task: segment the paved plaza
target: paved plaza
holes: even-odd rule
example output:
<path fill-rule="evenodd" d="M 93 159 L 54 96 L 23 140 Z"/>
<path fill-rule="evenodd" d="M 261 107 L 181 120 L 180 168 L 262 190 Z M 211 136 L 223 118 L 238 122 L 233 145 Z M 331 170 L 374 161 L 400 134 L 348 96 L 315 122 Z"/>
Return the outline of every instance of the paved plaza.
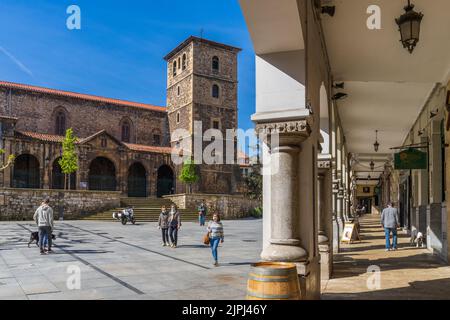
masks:
<path fill-rule="evenodd" d="M 210 248 L 202 244 L 202 238 L 206 229 L 195 223 L 184 222 L 179 234 L 178 248 L 162 247 L 160 233 L 155 223 L 140 223 L 123 226 L 119 222 L 57 221 L 55 229 L 56 238 L 53 254 L 41 256 L 35 244 L 27 246 L 31 231 L 36 231 L 36 226 L 31 222 L 0 222 L 0 299 L 156 299 L 167 300 L 190 299 L 198 300 L 207 299 L 245 299 L 247 275 L 251 264 L 258 261 L 262 239 L 262 220 L 251 219 L 236 221 L 224 221 L 225 242 L 219 246 L 219 267 L 214 267 Z M 72 266 L 79 266 L 81 273 L 81 288 L 77 290 L 69 290 L 67 284 Z"/>
<path fill-rule="evenodd" d="M 194 223 L 184 223 L 180 231 L 179 247 L 175 249 L 161 246 L 160 232 L 154 223 L 141 223 L 123 226 L 117 222 L 68 221 L 56 222 L 54 254 L 41 256 L 37 247 L 33 244 L 28 249 L 30 230 L 37 230 L 33 222 L 0 222 L 0 299 L 117 299 L 200 300 L 223 299 L 238 300 L 245 299 L 247 278 L 250 264 L 258 261 L 262 239 L 262 220 L 246 219 L 237 221 L 224 221 L 225 241 L 219 248 L 220 267 L 214 267 L 209 247 L 204 246 L 201 241 L 205 229 Z M 322 299 L 450 299 L 450 267 L 444 265 L 425 249 L 412 248 L 409 244 L 409 238 L 405 235 L 399 236 L 399 250 L 395 252 L 384 252 L 383 231 L 378 224 L 379 217 L 368 215 L 362 221 L 361 233 L 362 242 L 343 246 L 342 252 L 335 257 L 334 276 L 330 281 L 322 281 Z M 369 276 L 367 268 L 374 265 L 381 268 L 380 288 L 368 289 L 367 282 Z M 71 275 L 68 271 L 75 266 L 79 267 L 81 272 L 81 290 L 68 290 L 67 281 Z"/>
<path fill-rule="evenodd" d="M 342 252 L 335 257 L 333 280 L 322 281 L 322 299 L 354 299 L 377 300 L 406 299 L 423 300 L 446 300 L 450 299 L 450 266 L 444 264 L 438 257 L 434 256 L 425 248 L 418 248 L 410 245 L 410 238 L 405 234 L 399 234 L 399 245 L 397 251 L 385 252 L 384 232 L 379 223 L 380 215 L 366 215 L 361 222 L 361 242 L 352 244 L 346 244 L 342 246 Z M 373 272 L 368 274 L 368 270 L 375 270 L 374 267 L 378 267 L 381 272 L 379 278 L 379 286 L 375 283 L 376 278 Z"/>

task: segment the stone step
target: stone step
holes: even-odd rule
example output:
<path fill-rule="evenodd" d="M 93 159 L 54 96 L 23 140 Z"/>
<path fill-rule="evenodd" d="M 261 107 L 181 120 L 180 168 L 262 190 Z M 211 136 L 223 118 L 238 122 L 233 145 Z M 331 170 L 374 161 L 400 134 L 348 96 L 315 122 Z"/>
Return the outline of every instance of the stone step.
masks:
<path fill-rule="evenodd" d="M 169 199 L 157 198 L 121 198 L 121 207 L 91 215 L 83 218 L 83 220 L 117 221 L 112 218 L 113 212 L 121 211 L 122 210 L 129 206 L 133 207 L 135 217 L 137 221 L 141 221 L 148 222 L 146 221 L 154 222 L 158 221 L 162 206 L 170 207 L 172 203 Z M 198 221 L 198 211 L 191 209 L 180 209 L 182 221 Z"/>
<path fill-rule="evenodd" d="M 118 220 L 113 219 L 112 216 L 91 216 L 83 219 L 83 220 L 90 221 L 109 221 L 113 222 Z M 144 216 L 146 217 L 135 217 L 137 222 L 156 222 L 158 221 L 158 217 Z M 199 218 L 195 217 L 182 217 L 182 223 L 185 222 L 197 222 Z"/>

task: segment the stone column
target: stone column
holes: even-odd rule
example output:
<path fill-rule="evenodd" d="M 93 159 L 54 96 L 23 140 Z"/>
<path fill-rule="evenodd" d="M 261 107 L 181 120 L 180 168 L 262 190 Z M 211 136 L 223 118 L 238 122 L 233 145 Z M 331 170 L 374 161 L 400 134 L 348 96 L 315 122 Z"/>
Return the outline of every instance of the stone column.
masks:
<path fill-rule="evenodd" d="M 443 227 L 442 203 L 443 201 L 442 196 L 443 188 L 442 177 L 444 173 L 442 171 L 442 149 L 441 142 L 442 144 L 440 121 L 438 120 L 432 122 L 432 126 L 431 145 L 429 150 L 430 154 L 431 173 L 430 182 L 430 201 L 429 210 L 427 210 L 427 247 L 435 253 L 442 254 L 443 243 L 444 241 L 443 236 Z"/>
<path fill-rule="evenodd" d="M 343 193 L 342 195 L 343 189 L 341 180 L 339 177 L 339 173 L 338 171 L 337 175 L 333 181 L 334 184 L 335 182 L 337 193 L 336 192 L 337 206 L 337 222 L 339 226 L 339 231 L 342 232 L 344 223 L 345 222 L 343 214 Z"/>
<path fill-rule="evenodd" d="M 307 120 L 293 120 L 285 122 L 265 123 L 257 122 L 256 128 L 257 132 L 265 134 L 264 142 L 270 149 L 269 157 L 270 163 L 270 175 L 265 171 L 263 176 L 264 194 L 270 198 L 264 198 L 264 202 L 271 201 L 269 228 L 263 228 L 271 233 L 265 236 L 269 244 L 262 249 L 261 258 L 266 261 L 291 262 L 296 264 L 298 273 L 301 293 L 301 299 L 318 299 L 320 295 L 320 280 L 319 259 L 314 254 L 314 247 L 313 243 L 317 243 L 317 232 L 314 224 L 316 203 L 313 202 L 315 190 L 311 193 L 311 189 L 314 185 L 317 155 L 311 153 L 313 146 L 312 140 L 307 140 L 311 133 Z M 268 164 L 263 162 L 263 169 Z M 271 190 L 266 190 L 269 185 Z"/>
<path fill-rule="evenodd" d="M 319 210 L 319 234 L 318 238 L 320 261 L 320 280 L 326 280 L 330 279 L 331 272 L 330 267 L 330 254 L 330 243 L 326 233 L 324 229 L 326 222 L 325 202 L 324 181 L 325 178 L 323 174 L 319 174 L 318 181 L 318 188 Z"/>
<path fill-rule="evenodd" d="M 298 232 L 295 227 L 299 217 L 297 202 L 297 195 L 299 191 L 297 170 L 298 160 L 298 154 L 300 151 L 300 147 L 293 145 L 280 146 L 271 148 L 271 166 L 272 172 L 279 172 L 271 176 L 271 197 L 272 203 L 277 205 L 272 206 L 270 238 L 270 245 L 264 249 L 261 255 L 263 260 L 274 261 L 288 261 L 292 262 L 305 261 L 307 257 L 306 251 L 300 245 L 301 243 L 297 236 Z"/>
<path fill-rule="evenodd" d="M 76 187 L 77 190 L 87 190 L 88 188 L 89 163 L 88 160 L 87 152 L 87 148 L 79 147 L 77 151 L 78 151 L 79 161 L 79 167 L 76 173 L 76 179 L 78 184 Z"/>
<path fill-rule="evenodd" d="M 43 144 L 43 166 L 42 164 L 43 172 L 43 189 L 50 189 L 50 173 L 52 169 L 52 164 L 50 161 L 50 153 L 47 144 Z"/>
<path fill-rule="evenodd" d="M 14 162 L 11 165 L 6 168 L 3 172 L 3 187 L 10 188 L 12 187 L 12 178 Z M 4 158 L 6 162 L 8 158 L 13 152 L 11 152 L 11 142 L 9 139 L 5 139 L 5 143 L 4 148 L 5 151 Z"/>
<path fill-rule="evenodd" d="M 321 278 L 322 280 L 326 280 L 330 279 L 332 273 L 333 255 L 331 248 L 330 239 L 333 239 L 333 229 L 332 222 L 333 218 L 332 213 L 332 204 L 331 206 L 332 197 L 331 164 L 331 160 L 326 161 L 319 161 L 318 190 L 318 202 L 319 226 L 318 243 L 320 256 Z"/>
<path fill-rule="evenodd" d="M 332 168 L 331 172 L 332 182 L 332 199 L 333 215 L 332 219 L 333 223 L 333 230 L 332 234 L 333 244 L 333 253 L 339 253 L 340 247 L 340 240 L 341 226 L 339 217 L 338 212 L 338 198 L 337 200 L 338 192 L 338 186 L 337 173 L 335 168 L 336 164 L 336 159 L 332 159 Z"/>

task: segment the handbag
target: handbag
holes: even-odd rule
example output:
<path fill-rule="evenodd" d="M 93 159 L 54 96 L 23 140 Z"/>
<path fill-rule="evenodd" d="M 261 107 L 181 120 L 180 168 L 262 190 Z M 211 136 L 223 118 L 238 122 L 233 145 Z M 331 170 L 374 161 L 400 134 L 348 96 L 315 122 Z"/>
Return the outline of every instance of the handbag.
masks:
<path fill-rule="evenodd" d="M 203 236 L 203 242 L 205 245 L 209 245 L 210 243 L 209 232 L 207 233 Z"/>

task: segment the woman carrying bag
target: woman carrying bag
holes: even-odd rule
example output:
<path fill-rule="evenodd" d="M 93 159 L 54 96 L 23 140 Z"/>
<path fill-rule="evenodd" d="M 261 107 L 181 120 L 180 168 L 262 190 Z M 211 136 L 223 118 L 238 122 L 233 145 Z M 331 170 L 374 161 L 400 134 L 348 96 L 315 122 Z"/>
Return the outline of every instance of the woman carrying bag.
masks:
<path fill-rule="evenodd" d="M 158 228 L 162 230 L 162 246 L 169 246 L 169 214 L 167 211 L 165 206 L 163 206 L 158 220 Z"/>
<path fill-rule="evenodd" d="M 178 230 L 180 229 L 181 225 L 181 218 L 180 213 L 178 210 L 177 206 L 173 204 L 169 213 L 169 236 L 171 241 L 171 245 L 169 245 L 173 248 L 177 248 L 178 236 Z"/>
<path fill-rule="evenodd" d="M 208 223 L 208 227 L 207 227 L 209 239 L 209 242 L 214 260 L 214 266 L 218 266 L 218 254 L 217 250 L 219 243 L 223 243 L 224 241 L 224 236 L 223 225 L 221 221 L 220 220 L 220 216 L 218 213 L 214 213 L 213 218 L 213 220 Z"/>

